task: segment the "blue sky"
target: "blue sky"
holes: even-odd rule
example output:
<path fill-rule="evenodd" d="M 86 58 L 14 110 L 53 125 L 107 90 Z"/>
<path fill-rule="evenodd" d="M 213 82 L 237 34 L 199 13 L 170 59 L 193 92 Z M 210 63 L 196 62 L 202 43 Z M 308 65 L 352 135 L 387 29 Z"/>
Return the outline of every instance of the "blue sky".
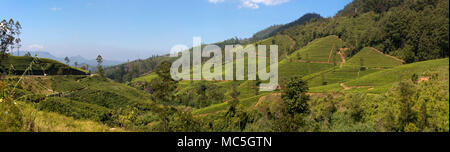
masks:
<path fill-rule="evenodd" d="M 297 19 L 306 13 L 314 12 L 326 17 L 333 16 L 352 0 L 2 0 L 0 7 L 0 19 L 12 19 L 20 21 L 23 27 L 21 37 L 23 44 L 22 50 L 39 50 L 46 51 L 58 56 L 75 56 L 80 55 L 89 59 L 95 58 L 99 53 L 107 59 L 125 61 L 139 58 L 143 59 L 155 54 L 163 54 L 168 53 L 171 47 L 178 44 L 192 46 L 192 37 L 201 36 L 204 43 L 211 43 L 237 36 L 243 38 L 249 37 L 254 33 L 271 25 L 288 23 Z"/>

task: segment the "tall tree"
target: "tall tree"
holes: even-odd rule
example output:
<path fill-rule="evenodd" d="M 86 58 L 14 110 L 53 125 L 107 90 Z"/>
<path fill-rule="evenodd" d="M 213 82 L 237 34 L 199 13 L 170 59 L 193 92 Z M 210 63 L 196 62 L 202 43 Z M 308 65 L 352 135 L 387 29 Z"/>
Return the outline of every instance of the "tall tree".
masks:
<path fill-rule="evenodd" d="M 416 112 L 412 109 L 414 105 L 412 98 L 416 92 L 416 87 L 412 82 L 408 81 L 404 81 L 399 83 L 398 87 L 394 90 L 397 96 L 397 100 L 398 100 L 401 107 L 400 106 L 399 125 L 400 130 L 404 131 L 404 128 L 412 123 L 416 120 Z"/>
<path fill-rule="evenodd" d="M 20 45 L 20 38 L 18 38 L 18 36 L 21 32 L 22 27 L 18 21 L 16 22 L 12 19 L 11 19 L 8 21 L 4 20 L 0 21 L 0 61 L 1 63 L 1 59 L 7 56 L 7 53 L 12 52 L 14 47 L 14 45 Z"/>
<path fill-rule="evenodd" d="M 235 117 L 237 113 L 237 106 L 239 102 L 239 98 L 240 92 L 238 90 L 239 83 L 238 82 L 234 80 L 232 83 L 232 91 L 230 95 L 232 97 L 231 101 L 228 102 L 229 106 L 229 107 L 225 115 L 225 120 L 228 126 L 232 128 L 233 128 L 233 122 L 232 124 L 233 117 Z"/>
<path fill-rule="evenodd" d="M 28 52 L 23 56 L 30 57 L 31 57 L 31 53 L 29 52 Z"/>
<path fill-rule="evenodd" d="M 307 93 L 309 89 L 307 83 L 300 77 L 292 77 L 287 83 L 283 89 L 282 93 L 282 97 L 284 104 L 286 104 L 287 108 L 287 112 L 292 115 L 302 113 L 308 113 L 309 111 L 309 107 L 307 102 L 309 101 L 310 97 L 305 93 Z"/>
<path fill-rule="evenodd" d="M 101 76 L 103 77 L 105 75 L 104 71 L 102 67 L 103 59 L 101 55 L 98 55 L 96 59 L 98 65 L 97 66 L 97 70 L 99 71 L 97 71 L 100 75 Z"/>
<path fill-rule="evenodd" d="M 66 56 L 64 59 L 66 62 L 66 64 L 69 64 L 70 63 L 70 59 Z"/>
<path fill-rule="evenodd" d="M 151 80 L 150 85 L 149 83 L 149 88 L 151 88 L 152 96 L 156 101 L 166 104 L 171 104 L 170 102 L 175 100 L 175 95 L 174 91 L 176 90 L 178 81 L 173 80 L 170 74 L 170 70 L 172 63 L 169 61 L 164 61 L 158 65 L 155 69 L 155 73 L 159 76 L 156 78 Z"/>
<path fill-rule="evenodd" d="M 236 112 L 236 107 L 239 102 L 238 96 L 239 98 L 240 93 L 237 88 L 239 84 L 238 83 L 237 81 L 233 81 L 232 84 L 232 88 L 231 92 L 232 91 L 230 95 L 232 98 L 232 100 L 228 102 L 229 106 L 229 108 L 226 114 L 228 118 L 229 117 L 234 117 L 234 116 Z"/>

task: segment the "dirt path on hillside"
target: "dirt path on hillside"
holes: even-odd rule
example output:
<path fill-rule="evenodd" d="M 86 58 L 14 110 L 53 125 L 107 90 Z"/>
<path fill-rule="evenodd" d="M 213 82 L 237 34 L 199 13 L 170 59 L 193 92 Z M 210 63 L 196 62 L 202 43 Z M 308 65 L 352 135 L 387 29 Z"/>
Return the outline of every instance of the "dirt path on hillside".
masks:
<path fill-rule="evenodd" d="M 334 42 L 333 44 L 329 54 L 328 62 L 329 64 L 333 53 L 333 51 L 335 46 Z"/>
<path fill-rule="evenodd" d="M 333 54 L 335 48 L 335 44 L 334 42 L 330 50 L 328 61 L 320 61 L 304 60 L 297 60 L 297 62 L 306 63 L 318 63 L 331 64 L 331 58 Z M 343 51 L 348 50 L 348 48 L 340 48 L 340 49 L 337 53 L 339 54 L 342 61 L 340 64 L 341 69 L 343 65 L 346 61 L 345 54 Z M 295 43 L 295 40 L 291 37 L 289 35 L 285 35 L 290 39 L 294 41 Z M 331 36 L 334 36 L 343 42 L 343 40 L 338 37 L 339 36 L 333 35 Z M 291 49 L 293 47 L 292 45 Z"/>
<path fill-rule="evenodd" d="M 342 61 L 340 64 L 340 68 L 342 68 L 344 63 L 346 62 L 345 53 L 343 52 L 347 50 L 350 48 L 340 48 L 338 52 L 337 53 L 339 54 Z M 341 41 L 343 44 L 344 42 L 344 41 L 336 35 L 332 35 Z"/>
<path fill-rule="evenodd" d="M 416 82 L 421 83 L 427 81 L 431 80 L 430 79 L 430 77 L 422 76 L 424 77 L 419 77 L 418 81 Z"/>
<path fill-rule="evenodd" d="M 405 63 L 405 61 L 401 59 L 394 56 L 393 56 L 386 54 L 385 54 L 377 49 L 372 47 L 370 47 L 371 49 L 381 54 L 389 57 L 394 59 L 403 63 Z"/>
<path fill-rule="evenodd" d="M 255 105 L 255 107 L 256 107 L 262 103 L 262 101 L 266 99 L 267 97 L 267 95 L 265 96 L 260 97 L 258 101 Z"/>
<path fill-rule="evenodd" d="M 351 87 L 347 87 L 344 83 L 340 83 L 340 86 L 344 88 L 344 90 L 348 90 L 352 88 Z"/>
<path fill-rule="evenodd" d="M 371 90 L 375 88 L 372 86 L 353 86 L 349 87 L 351 86 L 347 86 L 343 83 L 340 83 L 340 86 L 344 88 L 344 90 L 347 90 L 361 88 L 368 88 L 368 90 Z"/>
<path fill-rule="evenodd" d="M 338 53 L 340 55 L 342 62 L 340 64 L 340 68 L 342 68 L 344 63 L 346 62 L 345 54 L 344 51 L 349 49 L 347 48 L 341 48 Z"/>
<path fill-rule="evenodd" d="M 263 101 L 269 96 L 271 95 L 276 96 L 281 96 L 281 93 L 274 93 L 270 94 L 260 97 L 258 101 L 255 105 L 255 107 L 259 106 L 262 102 Z"/>

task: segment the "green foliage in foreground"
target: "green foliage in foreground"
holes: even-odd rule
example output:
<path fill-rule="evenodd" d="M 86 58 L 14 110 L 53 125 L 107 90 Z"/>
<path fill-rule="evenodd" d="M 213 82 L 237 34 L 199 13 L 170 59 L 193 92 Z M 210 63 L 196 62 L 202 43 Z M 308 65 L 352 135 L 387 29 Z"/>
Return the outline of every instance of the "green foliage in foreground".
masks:
<path fill-rule="evenodd" d="M 40 104 L 39 103 L 38 109 L 41 110 L 52 112 L 56 112 L 77 119 L 88 119 L 96 121 L 100 121 L 106 119 L 105 117 L 109 113 L 109 109 L 99 106 L 76 101 L 74 101 L 64 98 L 48 98 Z"/>
<path fill-rule="evenodd" d="M 194 109 L 184 106 L 156 104 L 149 100 L 142 100 L 152 98 L 148 94 L 121 84 L 100 77 L 56 76 L 45 79 L 26 78 L 35 83 L 22 83 L 17 90 L 23 90 L 28 94 L 32 92 L 49 95 L 46 99 L 31 102 L 18 96 L 11 98 L 7 93 L 3 94 L 0 109 L 8 111 L 9 115 L 3 116 L 1 121 L 10 125 L 0 127 L 4 131 L 129 131 L 278 131 L 353 131 L 432 131 L 448 131 L 448 109 L 449 105 L 448 80 L 448 59 L 443 59 L 412 64 L 415 68 L 425 63 L 428 67 L 437 67 L 420 74 L 415 80 L 426 76 L 430 76 L 427 81 L 413 81 L 409 79 L 402 79 L 395 82 L 382 94 L 363 93 L 363 91 L 351 92 L 324 93 L 316 95 L 306 93 L 305 81 L 292 81 L 282 86 L 283 96 L 278 93 L 262 93 L 258 95 L 249 95 L 253 92 L 246 92 L 245 81 L 238 83 L 243 88 L 235 87 L 238 94 L 233 95 L 236 104 L 231 108 L 232 102 L 221 102 L 204 108 Z M 201 96 L 204 87 L 212 84 L 221 85 L 231 85 L 231 82 L 220 82 L 210 83 L 205 81 L 194 85 L 195 93 Z M 2 81 L 2 90 L 8 92 L 13 81 L 13 77 Z M 65 88 L 51 83 L 73 84 Z M 60 93 L 50 92 L 44 88 L 32 87 L 37 85 L 51 89 Z M 398 69 L 410 66 L 409 64 L 393 68 Z M 55 126 L 56 124 L 69 125 L 69 120 L 72 126 Z M 311 96 L 310 101 L 299 97 L 304 97 Z M 205 97 L 214 98 L 206 92 Z M 298 92 L 303 95 L 289 95 Z M 224 98 L 230 98 L 232 92 Z M 22 98 L 24 101 L 14 101 Z M 93 128 L 87 129 L 87 125 Z M 247 95 L 242 96 L 242 92 Z"/>

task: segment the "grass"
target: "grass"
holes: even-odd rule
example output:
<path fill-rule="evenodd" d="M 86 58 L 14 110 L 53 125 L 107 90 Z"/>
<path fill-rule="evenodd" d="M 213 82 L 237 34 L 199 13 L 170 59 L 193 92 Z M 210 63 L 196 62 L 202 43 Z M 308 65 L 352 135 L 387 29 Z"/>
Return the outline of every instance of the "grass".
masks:
<path fill-rule="evenodd" d="M 37 63 L 32 66 L 32 70 L 28 73 L 26 74 L 33 75 L 45 75 L 43 74 L 52 75 L 86 75 L 90 72 L 73 67 L 67 65 L 55 60 L 43 58 L 37 58 Z M 22 75 L 29 66 L 30 64 L 35 58 L 31 57 L 21 56 L 8 56 L 0 62 L 0 72 L 7 72 L 12 71 L 11 75 L 12 74 L 18 75 Z"/>
<path fill-rule="evenodd" d="M 364 48 L 345 63 L 345 65 L 360 66 L 364 66 L 370 68 L 390 68 L 402 65 L 402 62 L 394 59 L 391 57 L 387 56 L 375 51 L 373 48 L 367 47 L 365 48 Z"/>
<path fill-rule="evenodd" d="M 445 59 L 441 59 L 418 62 L 401 66 L 396 67 L 391 69 L 385 70 L 367 75 L 358 79 L 350 81 L 345 85 L 350 86 L 382 86 L 403 80 L 410 79 L 413 74 L 416 74 L 420 76 L 427 71 L 436 70 L 443 67 L 446 67 L 448 71 L 449 59 L 447 58 Z"/>
<path fill-rule="evenodd" d="M 342 89 L 339 83 L 343 83 L 360 78 L 364 76 L 384 70 L 398 66 L 402 65 L 403 63 L 391 57 L 387 56 L 375 51 L 370 47 L 366 47 L 360 51 L 355 55 L 348 60 L 340 67 L 334 67 L 323 71 L 308 75 L 304 78 L 308 81 L 310 87 L 312 87 L 312 92 L 319 92 L 338 91 Z M 363 90 L 365 88 L 359 88 L 359 90 Z"/>
<path fill-rule="evenodd" d="M 75 119 L 55 112 L 39 111 L 35 109 L 33 105 L 27 102 L 17 101 L 18 106 L 19 105 L 22 112 L 24 121 L 32 121 L 32 127 L 30 126 L 24 131 L 47 132 L 120 132 L 125 131 L 121 128 L 111 128 L 105 125 L 95 121 L 89 120 L 83 119 L 85 120 Z"/>
<path fill-rule="evenodd" d="M 310 93 L 323 93 L 327 92 L 329 93 L 342 91 L 345 89 L 337 82 L 347 82 L 344 84 L 351 87 L 354 86 L 377 86 L 374 88 L 369 90 L 369 88 L 355 88 L 344 91 L 347 92 L 355 92 L 381 93 L 392 87 L 392 83 L 400 81 L 400 80 L 409 78 L 413 73 L 420 74 L 424 73 L 426 71 L 439 68 L 448 68 L 448 59 L 435 60 L 422 62 L 399 66 L 392 69 L 383 70 L 371 69 L 360 72 L 359 79 L 357 75 L 357 67 L 349 65 L 344 66 L 342 69 L 338 69 L 334 72 L 327 66 L 323 67 L 328 70 L 321 71 L 328 77 L 327 81 L 332 82 L 328 85 L 317 85 L 318 81 L 317 74 L 320 78 L 320 71 L 311 75 L 317 75 L 308 77 L 313 79 L 308 81 L 310 83 Z M 263 93 L 259 95 L 252 95 L 253 92 L 249 89 L 246 81 L 241 83 L 238 89 L 243 97 L 239 105 L 244 108 L 250 108 L 257 103 L 260 98 L 269 94 L 270 93 Z M 195 110 L 193 114 L 207 114 L 214 113 L 226 110 L 229 105 L 225 102 L 223 103 L 215 104 L 207 107 Z M 294 69 L 302 66 L 295 66 L 295 64 L 291 64 L 291 68 L 286 68 L 280 71 L 285 71 L 284 74 L 288 71 L 292 73 L 286 75 L 293 75 L 300 71 Z M 270 102 L 268 101 L 278 99 L 277 95 L 272 98 L 270 96 L 263 99 L 263 103 Z M 403 79 L 397 79 L 391 75 L 398 75 L 398 73 L 403 73 L 403 75 L 409 75 L 402 78 Z M 369 82 L 376 82 L 369 79 L 373 79 L 377 80 L 381 79 L 384 81 L 378 81 L 376 85 Z M 320 66 L 329 64 L 314 63 Z M 217 84 L 228 84 L 228 82 L 221 82 Z M 290 62 L 283 61 L 285 64 Z"/>
<path fill-rule="evenodd" d="M 136 78 L 131 81 L 132 83 L 139 82 L 149 82 L 154 79 L 158 77 L 157 76 L 155 73 L 152 73 L 150 74 Z"/>
<path fill-rule="evenodd" d="M 336 53 L 340 48 L 344 46 L 344 42 L 340 40 L 337 36 L 328 36 L 326 37 L 317 39 L 313 41 L 304 47 L 294 53 L 290 56 L 297 56 L 297 53 L 300 53 L 301 57 L 302 60 L 315 61 L 326 62 L 333 63 L 334 57 L 336 60 L 337 64 L 341 62 L 341 61 L 340 57 Z M 331 60 L 330 57 L 330 53 L 331 55 Z"/>
<path fill-rule="evenodd" d="M 306 79 L 308 82 L 310 87 L 315 87 L 320 86 L 324 84 L 324 82 L 327 84 L 331 84 L 345 82 L 351 80 L 356 79 L 365 75 L 376 72 L 381 70 L 373 69 L 368 69 L 360 72 L 360 68 L 355 66 L 344 66 L 341 68 L 336 67 L 335 69 L 330 69 L 316 73 L 312 75 L 307 76 Z"/>
<path fill-rule="evenodd" d="M 379 94 L 387 91 L 395 83 L 404 80 L 411 79 L 412 74 L 416 74 L 419 76 L 427 76 L 427 72 L 431 71 L 442 70 L 448 70 L 449 60 L 447 57 L 446 59 L 442 59 L 432 60 L 403 65 L 398 66 L 391 69 L 387 69 L 369 73 L 359 77 L 346 79 L 342 79 L 345 86 L 349 87 L 351 89 L 346 90 L 338 83 L 333 83 L 323 86 L 315 86 L 311 87 L 310 92 L 316 93 L 345 91 L 346 92 L 363 92 Z M 313 81 L 313 85 L 316 80 L 310 80 Z"/>
<path fill-rule="evenodd" d="M 110 116 L 112 112 L 122 109 L 137 108 L 139 115 L 151 112 L 154 104 L 150 99 L 149 95 L 137 89 L 97 76 L 78 76 L 67 75 L 63 76 L 54 76 L 40 77 L 26 76 L 16 89 L 16 100 L 23 101 L 27 103 L 36 103 L 36 108 L 41 112 L 56 114 L 75 120 L 80 120 L 80 123 L 90 122 L 102 123 L 109 122 L 113 120 Z M 1 81 L 6 82 L 18 82 L 18 76 L 10 76 Z M 51 123 L 58 123 L 51 120 L 42 120 Z M 22 95 L 28 97 L 21 97 Z"/>
<path fill-rule="evenodd" d="M 313 87 L 310 88 L 309 92 L 313 93 L 317 93 L 332 92 L 337 92 L 341 90 L 343 90 L 343 88 L 337 83 L 333 84 L 331 84 L 323 86 L 319 86 Z"/>
<path fill-rule="evenodd" d="M 56 112 L 77 119 L 87 119 L 96 121 L 100 121 L 104 115 L 108 114 L 110 110 L 107 108 L 98 105 L 81 102 L 70 100 L 66 98 L 52 97 L 54 98 L 48 98 L 45 100 L 39 103 L 39 110 L 41 110 L 51 112 Z"/>
<path fill-rule="evenodd" d="M 228 104 L 227 102 L 223 102 L 225 103 L 214 104 L 210 106 L 203 108 L 194 110 L 193 113 L 197 115 L 214 113 L 222 111 L 227 110 L 228 106 Z M 241 99 L 238 105 L 238 107 L 249 107 L 255 105 L 261 97 L 267 95 L 267 93 L 261 93 L 259 95 L 243 99 Z"/>
<path fill-rule="evenodd" d="M 281 35 L 279 34 L 272 37 L 256 42 L 256 44 L 261 45 L 266 45 L 266 49 L 269 50 L 269 46 L 272 45 L 278 45 L 278 49 L 279 59 L 280 61 L 288 56 L 288 55 L 295 44 L 295 41 L 289 38 L 289 36 L 285 35 Z"/>
<path fill-rule="evenodd" d="M 304 76 L 309 75 L 323 71 L 327 70 L 333 67 L 334 61 L 338 64 L 343 60 L 336 53 L 344 44 L 340 39 L 335 36 L 329 36 L 327 37 L 321 38 L 314 41 L 302 48 L 293 53 L 287 58 L 283 60 L 279 63 L 279 76 L 282 81 L 287 79 L 293 76 Z M 331 56 L 329 55 L 331 51 Z"/>
<path fill-rule="evenodd" d="M 279 65 L 279 79 L 282 80 L 286 80 L 291 77 L 296 76 L 304 76 L 318 72 L 325 70 L 326 70 L 332 67 L 333 66 L 329 64 L 319 63 L 310 63 L 296 62 L 282 61 Z"/>
<path fill-rule="evenodd" d="M 432 60 L 403 65 L 395 67 L 391 69 L 387 69 L 376 72 L 371 73 L 366 75 L 359 78 L 349 79 L 348 81 L 344 82 L 345 86 L 352 88 L 344 91 L 345 92 L 362 92 L 373 93 L 378 94 L 386 92 L 395 83 L 401 81 L 410 79 L 413 74 L 423 77 L 432 77 L 427 73 L 430 71 L 437 71 L 443 73 L 442 71 L 448 70 L 449 61 L 447 57 L 446 59 L 442 59 Z M 310 89 L 311 92 L 335 92 L 340 91 L 345 89 L 338 83 L 336 83 L 323 86 L 317 86 Z"/>

